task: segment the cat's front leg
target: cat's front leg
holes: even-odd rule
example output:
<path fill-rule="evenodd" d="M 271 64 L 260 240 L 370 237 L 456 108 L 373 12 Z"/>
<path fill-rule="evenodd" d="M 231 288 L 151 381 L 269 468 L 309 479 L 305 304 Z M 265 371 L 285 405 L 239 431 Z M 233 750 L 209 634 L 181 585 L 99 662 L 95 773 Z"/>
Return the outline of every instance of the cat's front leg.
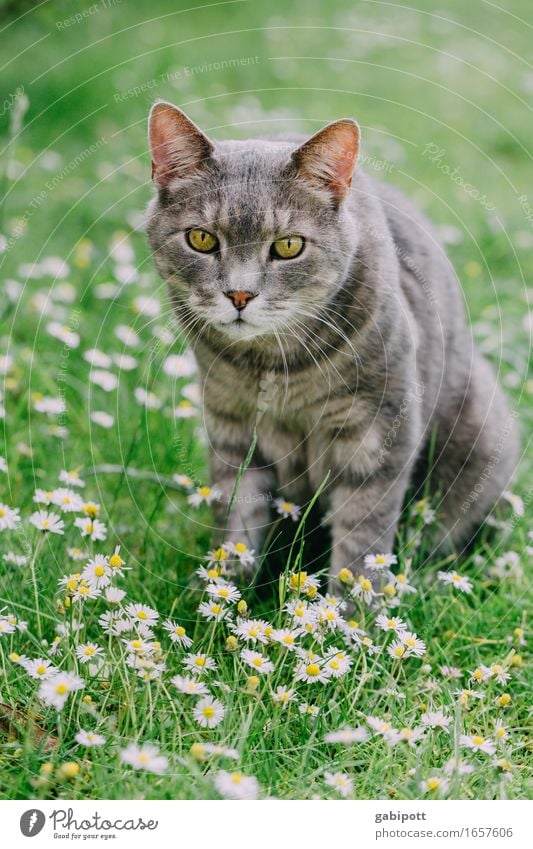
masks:
<path fill-rule="evenodd" d="M 338 588 L 338 575 L 341 569 L 348 568 L 356 575 L 365 574 L 364 557 L 369 553 L 392 553 L 396 529 L 407 488 L 409 477 L 404 469 L 397 475 L 393 473 L 385 474 L 381 471 L 365 477 L 352 474 L 342 474 L 334 483 L 330 492 L 330 509 L 329 513 L 332 535 L 332 550 L 329 574 L 330 578 L 330 589 L 334 591 Z"/>

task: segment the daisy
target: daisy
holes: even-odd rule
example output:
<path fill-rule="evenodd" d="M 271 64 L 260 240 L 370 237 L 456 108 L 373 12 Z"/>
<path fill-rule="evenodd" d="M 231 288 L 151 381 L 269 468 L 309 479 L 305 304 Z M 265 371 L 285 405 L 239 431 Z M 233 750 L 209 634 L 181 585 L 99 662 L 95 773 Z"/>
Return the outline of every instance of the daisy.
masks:
<path fill-rule="evenodd" d="M 498 743 L 503 742 L 506 738 L 508 734 L 508 728 L 500 721 L 502 720 L 497 720 L 495 725 L 494 732 L 494 736 L 497 742 Z"/>
<path fill-rule="evenodd" d="M 353 641 L 371 655 L 380 653 L 383 649 L 379 646 L 375 645 L 374 640 L 369 636 L 363 632 L 359 633 L 353 633 Z"/>
<path fill-rule="evenodd" d="M 496 744 L 491 740 L 482 736 L 478 735 L 469 736 L 462 733 L 459 737 L 459 744 L 476 752 L 480 751 L 490 755 L 494 754 L 496 750 Z"/>
<path fill-rule="evenodd" d="M 129 651 L 135 654 L 143 654 L 147 652 L 150 653 L 153 648 L 153 644 L 147 641 L 137 637 L 130 640 L 123 640 Z"/>
<path fill-rule="evenodd" d="M 67 326 L 62 325 L 58 322 L 50 322 L 46 325 L 46 329 L 49 334 L 63 343 L 67 347 L 73 349 L 77 348 L 80 343 L 80 338 L 79 334 L 72 330 Z"/>
<path fill-rule="evenodd" d="M 311 704 L 303 702 L 298 707 L 299 711 L 302 715 L 306 715 L 311 716 L 316 718 L 320 712 L 320 708 L 316 705 Z"/>
<path fill-rule="evenodd" d="M 259 784 L 257 779 L 253 776 L 246 776 L 236 772 L 232 773 L 221 771 L 214 777 L 214 783 L 217 791 L 224 799 L 245 800 L 253 800 L 258 798 L 259 792 Z"/>
<path fill-rule="evenodd" d="M 508 491 L 504 491 L 501 496 L 506 499 L 513 509 L 516 516 L 520 517 L 524 516 L 525 508 L 523 499 L 519 496 Z"/>
<path fill-rule="evenodd" d="M 41 489 L 37 489 L 33 497 L 33 501 L 39 504 L 43 504 L 47 506 L 51 504 L 53 499 L 53 491 L 49 491 Z"/>
<path fill-rule="evenodd" d="M 317 605 L 316 610 L 316 617 L 319 624 L 332 631 L 336 630 L 343 623 L 343 618 L 339 611 L 333 606 L 326 603 Z"/>
<path fill-rule="evenodd" d="M 68 471 L 66 470 L 62 470 L 59 475 L 59 481 L 67 485 L 81 488 L 85 487 L 85 482 L 79 476 L 78 472 L 75 470 Z"/>
<path fill-rule="evenodd" d="M 377 595 L 373 588 L 372 582 L 367 578 L 362 575 L 359 575 L 351 591 L 352 597 L 356 600 L 361 599 L 366 604 L 370 604 Z"/>
<path fill-rule="evenodd" d="M 96 411 L 91 412 L 90 417 L 93 422 L 99 426 L 105 429 L 111 429 L 114 425 L 115 421 L 114 416 L 104 411 Z"/>
<path fill-rule="evenodd" d="M 108 603 L 113 604 L 118 604 L 123 600 L 126 595 L 125 591 L 116 587 L 108 586 L 105 590 L 105 598 Z"/>
<path fill-rule="evenodd" d="M 87 560 L 89 556 L 88 553 L 76 547 L 67 547 L 67 553 L 70 558 L 76 561 L 80 561 Z"/>
<path fill-rule="evenodd" d="M 293 592 L 306 594 L 311 598 L 315 597 L 318 591 L 320 584 L 319 579 L 313 576 L 309 576 L 305 570 L 289 575 L 288 585 L 288 589 Z"/>
<path fill-rule="evenodd" d="M 325 684 L 327 683 L 331 675 L 330 670 L 326 668 L 323 660 L 319 663 L 314 661 L 308 662 L 306 660 L 297 665 L 294 675 L 296 681 L 300 680 L 310 684 L 318 683 Z"/>
<path fill-rule="evenodd" d="M 271 632 L 270 639 L 274 642 L 278 643 L 289 650 L 294 650 L 296 647 L 296 640 L 301 632 L 299 629 L 276 629 Z"/>
<path fill-rule="evenodd" d="M 155 393 L 148 391 L 142 387 L 136 387 L 134 391 L 134 396 L 136 401 L 147 409 L 150 410 L 160 409 L 162 405 L 161 399 L 156 396 Z"/>
<path fill-rule="evenodd" d="M 388 553 L 390 554 L 369 554 L 364 557 L 364 564 L 366 568 L 372 571 L 381 572 L 388 570 L 397 563 L 397 558 L 394 554 Z"/>
<path fill-rule="evenodd" d="M 77 517 L 74 522 L 74 525 L 80 529 L 81 535 L 83 537 L 89 537 L 93 541 L 102 541 L 106 539 L 107 531 L 106 525 L 97 519 L 92 519 L 89 517 L 83 518 Z"/>
<path fill-rule="evenodd" d="M 95 659 L 103 656 L 103 649 L 94 643 L 88 643 L 84 644 L 80 644 L 76 649 L 76 654 L 81 663 L 85 664 Z"/>
<path fill-rule="evenodd" d="M 188 695 L 209 695 L 209 691 L 207 687 L 203 682 L 198 680 L 198 679 L 187 676 L 175 675 L 170 682 L 181 692 Z"/>
<path fill-rule="evenodd" d="M 261 674 L 268 674 L 274 670 L 274 665 L 270 660 L 259 653 L 249 649 L 243 649 L 241 653 L 241 657 L 244 663 L 248 664 L 250 666 L 257 672 Z"/>
<path fill-rule="evenodd" d="M 220 724 L 224 718 L 225 710 L 221 702 L 210 696 L 206 696 L 198 701 L 193 711 L 194 718 L 201 727 L 208 728 L 213 728 Z"/>
<path fill-rule="evenodd" d="M 375 716 L 366 716 L 367 724 L 377 733 L 386 738 L 397 733 L 388 721 Z"/>
<path fill-rule="evenodd" d="M 401 640 L 395 640 L 387 649 L 388 654 L 394 659 L 397 660 L 405 659 L 409 657 L 409 652 L 406 646 L 402 642 Z"/>
<path fill-rule="evenodd" d="M 290 517 L 293 521 L 297 521 L 300 517 L 302 508 L 294 503 L 285 500 L 281 498 L 274 499 L 274 503 L 277 513 L 284 518 Z"/>
<path fill-rule="evenodd" d="M 136 770 L 143 769 L 156 774 L 162 774 L 167 770 L 168 764 L 167 758 L 161 755 L 158 748 L 150 744 L 144 744 L 141 748 L 135 743 L 131 743 L 128 747 L 120 752 L 120 757 L 123 762 L 131 766 Z"/>
<path fill-rule="evenodd" d="M 3 554 L 3 559 L 5 563 L 19 567 L 26 565 L 28 561 L 28 557 L 21 555 L 16 554 L 15 552 L 10 551 Z"/>
<path fill-rule="evenodd" d="M 437 776 L 433 776 L 418 783 L 420 790 L 423 794 L 430 793 L 434 794 L 445 795 L 449 787 L 449 780 Z"/>
<path fill-rule="evenodd" d="M 116 545 L 113 552 L 108 558 L 108 565 L 112 570 L 114 575 L 123 576 L 124 572 L 125 565 L 125 562 L 120 554 L 121 545 Z"/>
<path fill-rule="evenodd" d="M 334 656 L 331 657 L 326 661 L 325 668 L 332 678 L 339 678 L 346 674 L 350 670 L 353 660 L 343 652 L 336 652 Z"/>
<path fill-rule="evenodd" d="M 347 797 L 353 793 L 353 782 L 345 773 L 339 772 L 333 773 L 329 772 L 325 772 L 325 784 L 338 791 L 342 796 Z"/>
<path fill-rule="evenodd" d="M 131 629 L 131 621 L 122 618 L 120 612 L 106 612 L 99 617 L 98 622 L 104 633 L 114 636 L 119 636 L 127 631 Z"/>
<path fill-rule="evenodd" d="M 240 591 L 233 585 L 222 580 L 220 580 L 215 583 L 211 583 L 206 586 L 206 590 L 209 595 L 229 603 L 237 602 L 241 597 Z"/>
<path fill-rule="evenodd" d="M 407 576 L 403 573 L 398 573 L 400 574 L 390 576 L 391 585 L 400 597 L 401 595 L 408 593 L 415 593 L 417 592 L 416 588 L 409 583 Z"/>
<path fill-rule="evenodd" d="M 186 629 L 182 626 L 168 619 L 162 623 L 162 626 L 169 634 L 171 641 L 187 648 L 191 646 L 193 641 L 186 633 Z"/>
<path fill-rule="evenodd" d="M 98 368 L 109 369 L 112 365 L 112 358 L 98 349 L 89 349 L 83 353 L 83 358 L 91 365 Z"/>
<path fill-rule="evenodd" d="M 56 514 L 41 510 L 32 514 L 29 521 L 39 530 L 56 534 L 63 535 L 64 531 L 64 521 Z"/>
<path fill-rule="evenodd" d="M 375 624 L 384 631 L 395 631 L 393 632 L 405 631 L 407 627 L 404 621 L 398 617 L 390 617 L 385 614 L 381 614 L 376 617 Z"/>
<path fill-rule="evenodd" d="M 119 382 L 118 377 L 113 373 L 107 370 L 101 369 L 90 369 L 89 376 L 90 381 L 106 392 L 111 392 L 117 389 Z"/>
<path fill-rule="evenodd" d="M 185 399 L 181 399 L 178 404 L 173 410 L 173 417 L 177 419 L 183 419 L 192 418 L 196 416 L 198 412 L 197 410 L 189 400 Z"/>
<path fill-rule="evenodd" d="M 81 576 L 84 581 L 90 585 L 100 589 L 107 587 L 111 582 L 111 577 L 112 572 L 109 566 L 107 557 L 100 555 L 95 555 L 95 557 L 90 559 L 83 570 Z"/>
<path fill-rule="evenodd" d="M 271 627 L 265 620 L 249 619 L 251 620 L 239 620 L 237 625 L 233 630 L 236 636 L 253 643 L 258 642 L 265 644 L 268 642 L 268 637 L 265 632 Z"/>
<path fill-rule="evenodd" d="M 51 503 L 59 507 L 64 513 L 71 512 L 79 512 L 81 509 L 83 504 L 83 500 L 80 495 L 73 490 L 68 488 L 58 488 L 51 493 Z"/>
<path fill-rule="evenodd" d="M 453 666 L 443 665 L 439 667 L 439 670 L 443 676 L 448 678 L 455 679 L 460 679 L 462 676 L 462 670 Z"/>
<path fill-rule="evenodd" d="M 173 481 L 183 488 L 187 489 L 191 489 L 194 484 L 193 480 L 188 476 L 184 474 L 174 474 L 172 477 Z"/>
<path fill-rule="evenodd" d="M 450 572 L 438 571 L 438 579 L 447 584 L 451 584 L 456 589 L 468 594 L 472 592 L 472 584 L 469 578 L 460 575 L 456 572 Z"/>
<path fill-rule="evenodd" d="M 2 503 L 0 503 L 0 531 L 11 530 L 15 528 L 21 520 L 19 515 L 20 511 L 18 508 L 13 509 Z"/>
<path fill-rule="evenodd" d="M 138 347 L 141 343 L 140 337 L 138 335 L 132 328 L 126 325 L 120 324 L 116 326 L 114 331 L 117 338 L 123 344 L 128 347 Z"/>
<path fill-rule="evenodd" d="M 101 590 L 94 586 L 89 585 L 85 582 L 80 581 L 75 592 L 73 593 L 72 597 L 73 601 L 81 601 L 92 600 L 99 597 Z"/>
<path fill-rule="evenodd" d="M 93 732 L 89 732 L 84 730 L 80 730 L 75 736 L 75 740 L 81 745 L 88 747 L 101 746 L 105 744 L 105 737 L 99 734 Z"/>
<path fill-rule="evenodd" d="M 216 669 L 216 663 L 214 659 L 204 654 L 192 654 L 187 656 L 183 660 L 184 666 L 188 669 L 198 674 Z"/>
<path fill-rule="evenodd" d="M 488 680 L 492 677 L 493 673 L 491 668 L 484 665 L 481 665 L 472 672 L 471 676 L 471 680 L 477 682 L 484 682 Z"/>
<path fill-rule="evenodd" d="M 125 612 L 132 622 L 138 623 L 142 623 L 148 626 L 151 626 L 156 624 L 160 614 L 154 609 L 142 604 L 134 604 L 130 603 L 125 607 Z"/>
<path fill-rule="evenodd" d="M 424 655 L 426 651 L 426 644 L 420 639 L 419 639 L 415 633 L 407 631 L 401 631 L 398 635 L 401 642 L 406 648 L 411 656 L 415 656 L 420 657 Z"/>
<path fill-rule="evenodd" d="M 398 741 L 406 741 L 409 747 L 414 748 L 418 742 L 424 739 L 426 732 L 426 728 L 419 726 L 412 729 L 408 727 L 404 727 L 398 731 Z"/>
<path fill-rule="evenodd" d="M 439 710 L 425 712 L 421 717 L 421 721 L 423 725 L 434 729 L 436 728 L 440 728 L 447 731 L 451 721 L 451 718 L 447 716 L 440 710 Z"/>
<path fill-rule="evenodd" d="M 72 673 L 64 672 L 59 672 L 50 678 L 42 681 L 37 695 L 46 705 L 55 707 L 59 712 L 63 708 L 70 694 L 84 687 L 84 682 L 80 677 Z"/>
<path fill-rule="evenodd" d="M 198 611 L 206 620 L 221 621 L 231 612 L 224 605 L 215 600 L 208 602 L 203 602 L 198 606 Z"/>
<path fill-rule="evenodd" d="M 281 704 L 284 709 L 288 703 L 297 700 L 297 698 L 295 690 L 284 686 L 278 686 L 276 690 L 272 695 L 272 701 L 276 704 Z"/>
<path fill-rule="evenodd" d="M 221 491 L 214 487 L 202 486 L 196 489 L 193 493 L 188 496 L 187 501 L 191 506 L 198 507 L 202 504 L 210 505 L 213 501 L 218 500 L 221 496 Z"/>
<path fill-rule="evenodd" d="M 463 775 L 469 774 L 475 771 L 475 767 L 472 765 L 464 762 L 458 761 L 454 756 L 444 763 L 443 769 L 446 775 L 449 775 L 455 772 L 459 775 Z"/>
<path fill-rule="evenodd" d="M 254 550 L 248 548 L 246 544 L 242 542 L 238 542 L 234 543 L 228 543 L 228 549 L 232 555 L 234 555 L 239 561 L 242 566 L 252 566 L 255 560 L 255 555 Z"/>
<path fill-rule="evenodd" d="M 333 744 L 351 745 L 352 743 L 365 742 L 370 736 L 366 728 L 362 726 L 351 728 L 347 726 L 343 728 L 325 735 L 324 739 L 326 743 Z"/>
<path fill-rule="evenodd" d="M 496 663 L 492 664 L 490 668 L 493 676 L 494 676 L 496 681 L 501 684 L 505 684 L 511 677 L 511 676 L 505 669 L 501 664 Z"/>
<path fill-rule="evenodd" d="M 49 659 L 38 658 L 37 659 L 29 660 L 21 664 L 32 678 L 45 680 L 51 677 L 57 673 L 57 669 Z"/>
<path fill-rule="evenodd" d="M 34 408 L 37 412 L 41 412 L 50 415 L 59 415 L 66 412 L 66 405 L 63 398 L 45 397 L 41 396 L 35 397 L 34 395 Z"/>
<path fill-rule="evenodd" d="M 164 361 L 162 367 L 164 373 L 170 377 L 179 378 L 192 376 L 197 371 L 197 365 L 192 352 L 188 352 L 180 355 L 169 355 Z"/>

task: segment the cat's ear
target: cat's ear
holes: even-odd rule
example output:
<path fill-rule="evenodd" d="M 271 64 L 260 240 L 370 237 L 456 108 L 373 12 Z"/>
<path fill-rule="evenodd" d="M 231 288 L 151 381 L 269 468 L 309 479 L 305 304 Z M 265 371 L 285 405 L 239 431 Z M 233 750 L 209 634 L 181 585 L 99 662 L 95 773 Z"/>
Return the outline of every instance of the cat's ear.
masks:
<path fill-rule="evenodd" d="M 317 187 L 326 190 L 336 202 L 340 202 L 349 190 L 356 165 L 360 146 L 360 132 L 358 124 L 353 119 L 341 119 L 328 125 L 310 138 L 291 155 L 297 170 L 297 175 Z"/>
<path fill-rule="evenodd" d="M 174 179 L 190 176 L 199 170 L 209 158 L 214 148 L 213 144 L 203 132 L 178 108 L 167 102 L 158 102 L 152 107 L 149 118 L 149 138 L 152 160 L 152 179 L 159 188 L 166 187 Z"/>

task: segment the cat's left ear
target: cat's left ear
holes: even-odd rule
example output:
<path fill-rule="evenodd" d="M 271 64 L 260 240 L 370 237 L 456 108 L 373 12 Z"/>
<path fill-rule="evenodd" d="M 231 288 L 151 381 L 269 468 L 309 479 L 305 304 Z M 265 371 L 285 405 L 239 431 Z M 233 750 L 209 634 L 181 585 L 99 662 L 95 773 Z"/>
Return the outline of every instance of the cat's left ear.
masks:
<path fill-rule="evenodd" d="M 350 187 L 360 148 L 360 127 L 353 119 L 341 119 L 328 125 L 310 138 L 291 155 L 297 170 L 297 175 L 317 187 L 325 190 L 339 203 L 346 195 Z"/>
<path fill-rule="evenodd" d="M 172 104 L 162 101 L 153 105 L 149 118 L 149 137 L 152 160 L 152 179 L 159 188 L 163 188 L 176 178 L 190 176 L 198 171 L 209 158 L 214 148 L 213 143 L 188 116 Z"/>

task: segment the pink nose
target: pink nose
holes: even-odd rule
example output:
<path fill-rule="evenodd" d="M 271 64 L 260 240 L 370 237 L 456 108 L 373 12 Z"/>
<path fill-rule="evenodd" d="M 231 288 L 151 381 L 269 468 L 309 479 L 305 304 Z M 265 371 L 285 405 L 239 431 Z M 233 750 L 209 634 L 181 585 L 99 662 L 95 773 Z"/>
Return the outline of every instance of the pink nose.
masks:
<path fill-rule="evenodd" d="M 256 297 L 256 294 L 248 291 L 242 291 L 232 290 L 224 292 L 224 295 L 230 299 L 237 310 L 240 311 L 244 309 L 250 300 Z"/>

